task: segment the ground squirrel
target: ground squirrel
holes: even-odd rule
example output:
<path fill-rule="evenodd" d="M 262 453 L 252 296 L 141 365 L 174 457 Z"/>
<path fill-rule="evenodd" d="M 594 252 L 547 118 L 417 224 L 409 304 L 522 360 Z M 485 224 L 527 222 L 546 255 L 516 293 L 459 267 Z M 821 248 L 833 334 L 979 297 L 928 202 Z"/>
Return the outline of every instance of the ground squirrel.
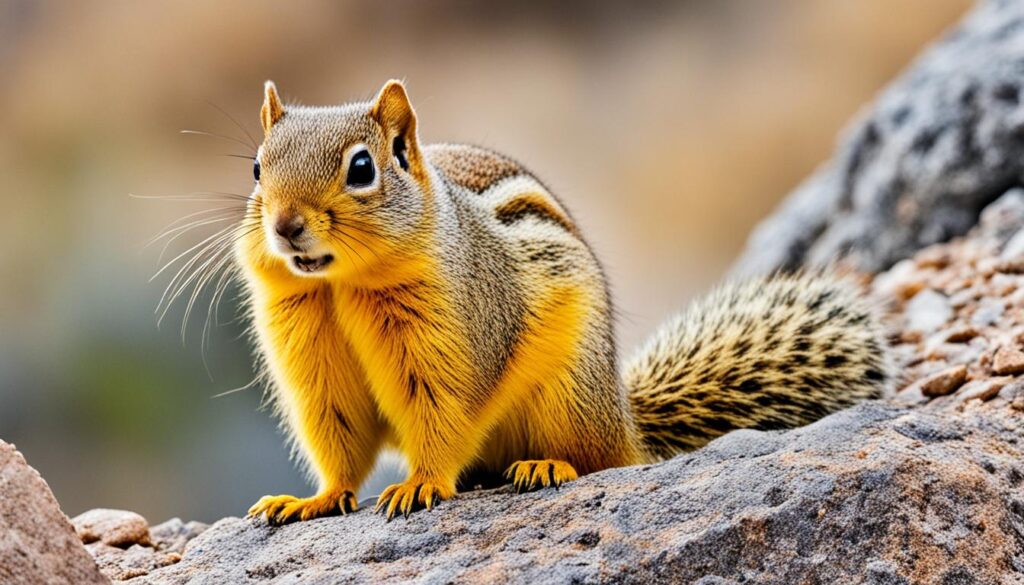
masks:
<path fill-rule="evenodd" d="M 698 447 L 735 428 L 775 429 L 800 425 L 860 400 L 878 396 L 888 375 L 887 351 L 876 316 L 851 283 L 828 274 L 777 276 L 724 287 L 664 326 L 619 377 L 611 304 L 603 270 L 566 209 L 537 178 L 511 158 L 473 145 L 421 145 L 416 116 L 402 83 L 390 80 L 373 101 L 334 107 L 284 106 L 272 82 L 267 83 L 260 117 L 265 136 L 254 165 L 256 184 L 233 252 L 244 279 L 258 352 L 271 378 L 274 402 L 296 446 L 320 484 L 314 497 L 264 496 L 248 512 L 278 523 L 353 511 L 357 492 L 383 447 L 395 448 L 408 460 L 409 478 L 384 490 L 376 505 L 389 519 L 453 496 L 459 487 L 493 483 L 506 476 L 520 491 L 553 486 L 599 470 L 657 460 Z"/>

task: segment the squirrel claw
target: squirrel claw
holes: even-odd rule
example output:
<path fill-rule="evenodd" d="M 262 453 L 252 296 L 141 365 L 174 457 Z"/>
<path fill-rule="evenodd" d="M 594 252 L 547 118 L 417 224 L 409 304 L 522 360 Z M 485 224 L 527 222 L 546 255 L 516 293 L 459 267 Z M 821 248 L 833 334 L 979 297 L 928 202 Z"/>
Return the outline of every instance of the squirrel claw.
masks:
<path fill-rule="evenodd" d="M 505 477 L 511 480 L 518 494 L 544 487 L 553 487 L 557 490 L 563 483 L 576 479 L 578 475 L 574 468 L 567 462 L 557 460 L 547 459 L 545 460 L 526 460 L 514 462 L 505 472 Z"/>
<path fill-rule="evenodd" d="M 298 498 L 289 495 L 269 496 L 264 496 L 248 510 L 248 517 L 266 516 L 267 522 L 272 525 L 282 525 L 289 522 L 310 520 L 316 518 L 339 514 L 346 515 L 358 508 L 358 503 L 353 492 L 349 490 L 328 490 L 308 498 Z"/>
<path fill-rule="evenodd" d="M 423 508 L 430 510 L 436 502 L 446 499 L 454 494 L 454 490 L 444 490 L 440 485 L 427 481 L 407 480 L 406 482 L 391 485 L 382 492 L 378 499 L 374 512 L 384 514 L 389 522 L 399 513 L 406 518 L 413 512 Z"/>

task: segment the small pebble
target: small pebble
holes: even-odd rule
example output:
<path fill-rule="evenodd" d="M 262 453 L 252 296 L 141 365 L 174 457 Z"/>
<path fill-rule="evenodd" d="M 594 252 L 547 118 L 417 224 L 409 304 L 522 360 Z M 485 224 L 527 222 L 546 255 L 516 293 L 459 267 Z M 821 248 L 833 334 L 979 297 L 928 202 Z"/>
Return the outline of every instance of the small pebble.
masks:
<path fill-rule="evenodd" d="M 995 258 L 986 257 L 979 260 L 976 264 L 975 268 L 978 273 L 983 276 L 989 277 L 997 272 L 997 268 L 1001 263 L 1001 261 Z"/>
<path fill-rule="evenodd" d="M 978 336 L 979 332 L 975 327 L 964 325 L 950 329 L 945 337 L 945 341 L 952 343 L 964 343 Z"/>
<path fill-rule="evenodd" d="M 134 544 L 140 544 L 146 546 L 152 546 L 148 523 L 141 515 L 130 511 L 110 509 L 93 509 L 75 517 L 72 522 L 76 532 L 84 544 L 100 541 L 107 545 L 120 548 L 127 548 Z"/>
<path fill-rule="evenodd" d="M 884 296 L 889 296 L 904 301 L 913 297 L 924 288 L 924 283 L 912 260 L 907 259 L 899 262 L 886 272 L 880 275 L 874 280 L 873 285 L 875 292 Z"/>
<path fill-rule="evenodd" d="M 1015 348 L 1003 345 L 998 349 L 993 359 L 992 366 L 993 372 L 999 375 L 1014 375 L 1024 373 L 1024 353 Z"/>
<path fill-rule="evenodd" d="M 963 385 L 966 380 L 967 370 L 963 364 L 945 369 L 930 376 L 921 381 L 920 386 L 921 391 L 925 396 L 934 397 L 947 395 L 953 392 Z"/>
<path fill-rule="evenodd" d="M 1001 273 L 993 276 L 989 284 L 991 289 L 994 294 L 1000 297 L 1006 297 L 1016 290 L 1018 287 L 1019 276 L 1013 276 Z M 1022 262 L 1024 262 L 1024 258 L 1021 258 Z"/>
<path fill-rule="evenodd" d="M 905 317 L 908 330 L 921 332 L 927 334 L 935 331 L 952 318 L 953 312 L 948 297 L 932 289 L 925 289 L 913 297 L 907 304 L 905 312 Z"/>
<path fill-rule="evenodd" d="M 997 395 L 1000 391 L 1012 378 L 1008 377 L 992 378 L 980 380 L 974 380 L 967 383 L 958 390 L 957 395 L 957 399 L 963 402 L 974 400 L 988 401 Z"/>
<path fill-rule="evenodd" d="M 1016 258 L 1012 260 L 1004 260 L 1000 261 L 994 265 L 995 272 L 1009 274 L 1024 274 L 1024 258 Z"/>
<path fill-rule="evenodd" d="M 943 246 L 938 246 L 927 248 L 915 256 L 915 261 L 918 267 L 925 268 L 930 268 L 941 269 L 945 268 L 950 264 L 951 258 L 950 252 Z"/>
<path fill-rule="evenodd" d="M 996 323 L 1005 311 L 1005 304 L 1001 299 L 985 298 L 980 302 L 971 318 L 971 323 L 976 327 L 983 327 L 992 325 Z"/>
<path fill-rule="evenodd" d="M 967 288 L 969 289 L 962 290 L 954 294 L 949 297 L 950 304 L 953 308 L 958 309 L 962 308 L 981 297 L 981 292 L 976 288 Z"/>

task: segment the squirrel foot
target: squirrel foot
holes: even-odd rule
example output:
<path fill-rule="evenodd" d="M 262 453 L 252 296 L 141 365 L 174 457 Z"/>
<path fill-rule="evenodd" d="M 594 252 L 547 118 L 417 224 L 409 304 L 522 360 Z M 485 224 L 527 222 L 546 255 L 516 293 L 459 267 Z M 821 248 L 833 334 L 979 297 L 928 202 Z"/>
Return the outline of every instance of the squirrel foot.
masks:
<path fill-rule="evenodd" d="M 440 483 L 428 480 L 410 479 L 404 482 L 387 487 L 379 496 L 374 512 L 384 512 L 389 522 L 399 512 L 406 517 L 414 511 L 422 508 L 431 509 L 434 504 L 454 495 L 454 487 L 443 487 Z"/>
<path fill-rule="evenodd" d="M 267 519 L 268 523 L 278 525 L 284 524 L 295 520 L 304 521 L 340 513 L 344 515 L 357 509 L 358 505 L 355 495 L 351 490 L 341 490 L 333 489 L 323 491 L 311 497 L 305 498 L 298 498 L 288 495 L 264 496 L 248 510 L 248 517 L 257 517 L 265 514 Z"/>
<path fill-rule="evenodd" d="M 562 483 L 576 479 L 578 475 L 574 468 L 568 463 L 564 461 L 549 459 L 543 460 L 524 460 L 513 463 L 505 472 L 505 477 L 511 479 L 516 490 L 520 493 L 546 487 L 553 487 L 558 489 Z"/>

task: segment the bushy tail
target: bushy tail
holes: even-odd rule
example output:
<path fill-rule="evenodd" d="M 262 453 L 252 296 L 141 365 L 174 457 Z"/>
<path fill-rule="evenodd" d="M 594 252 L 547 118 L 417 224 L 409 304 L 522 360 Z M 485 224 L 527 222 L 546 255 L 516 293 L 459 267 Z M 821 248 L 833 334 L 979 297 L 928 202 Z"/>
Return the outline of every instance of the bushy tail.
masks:
<path fill-rule="evenodd" d="M 664 324 L 625 369 L 624 379 L 639 428 L 650 454 L 661 459 L 696 448 L 729 431 L 742 428 L 779 429 L 803 425 L 857 402 L 881 396 L 890 373 L 889 349 L 875 310 L 849 279 L 829 273 L 773 276 L 727 285 L 691 305 L 686 311 Z"/>

